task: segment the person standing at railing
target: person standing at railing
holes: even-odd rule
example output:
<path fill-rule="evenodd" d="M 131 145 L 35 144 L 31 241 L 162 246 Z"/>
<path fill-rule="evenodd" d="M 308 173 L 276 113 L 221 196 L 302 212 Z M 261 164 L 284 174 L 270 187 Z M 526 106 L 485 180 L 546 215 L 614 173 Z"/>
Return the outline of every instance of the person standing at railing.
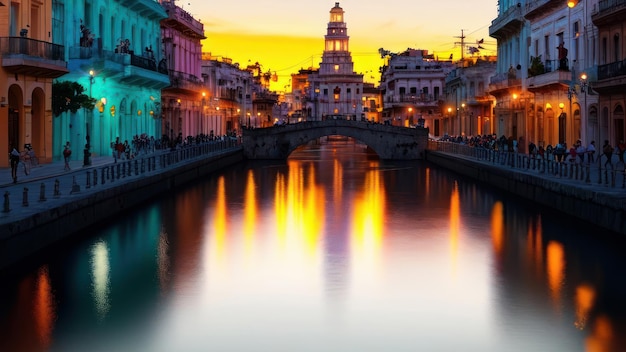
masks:
<path fill-rule="evenodd" d="M 586 152 L 586 147 L 583 145 L 581 140 L 578 140 L 576 143 L 576 155 L 579 157 L 581 165 L 583 162 L 584 164 L 584 159 Z"/>
<path fill-rule="evenodd" d="M 554 151 L 555 158 L 557 162 L 563 162 L 566 157 L 566 155 L 565 155 L 567 150 L 566 145 L 564 142 L 560 142 L 555 146 Z"/>
<path fill-rule="evenodd" d="M 610 145 L 609 140 L 605 140 L 603 147 L 603 154 L 606 158 L 607 159 L 604 164 L 605 167 L 610 166 L 612 166 L 611 162 L 613 151 L 613 147 Z"/>
<path fill-rule="evenodd" d="M 595 151 L 596 153 L 595 145 L 595 141 L 591 141 L 589 145 L 587 146 L 588 162 L 589 163 L 593 163 L 595 159 Z"/>

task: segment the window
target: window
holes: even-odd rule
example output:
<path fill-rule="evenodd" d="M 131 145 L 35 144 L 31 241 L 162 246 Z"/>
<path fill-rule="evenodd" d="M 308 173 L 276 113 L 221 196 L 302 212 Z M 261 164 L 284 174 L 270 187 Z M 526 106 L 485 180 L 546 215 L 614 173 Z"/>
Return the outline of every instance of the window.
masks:
<path fill-rule="evenodd" d="M 64 25 L 64 4 L 59 2 L 54 1 L 52 5 L 53 6 L 52 13 L 53 11 L 52 20 L 52 42 L 56 44 L 65 44 L 64 29 L 63 31 Z"/>

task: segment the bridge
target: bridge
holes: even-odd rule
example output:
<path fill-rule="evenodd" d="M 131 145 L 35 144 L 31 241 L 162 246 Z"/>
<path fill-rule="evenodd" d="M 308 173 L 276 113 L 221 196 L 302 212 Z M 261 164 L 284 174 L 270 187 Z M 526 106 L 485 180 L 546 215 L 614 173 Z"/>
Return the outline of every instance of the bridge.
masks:
<path fill-rule="evenodd" d="M 329 119 L 321 121 L 310 121 L 257 129 L 243 129 L 243 146 L 244 156 L 249 159 L 286 159 L 296 148 L 320 137 L 336 135 L 351 137 L 367 145 L 383 160 L 411 160 L 423 158 L 428 141 L 428 129 L 423 127 L 409 128 L 351 120 L 333 119 Z"/>

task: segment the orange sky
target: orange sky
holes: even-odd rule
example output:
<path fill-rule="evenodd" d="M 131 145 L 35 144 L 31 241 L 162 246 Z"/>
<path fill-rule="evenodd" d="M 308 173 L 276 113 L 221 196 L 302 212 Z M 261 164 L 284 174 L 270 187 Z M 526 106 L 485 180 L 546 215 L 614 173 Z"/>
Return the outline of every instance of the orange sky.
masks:
<path fill-rule="evenodd" d="M 336 1 L 272 0 L 242 0 L 235 2 L 223 2 L 218 5 L 197 1 L 177 4 L 203 23 L 207 39 L 203 41 L 203 51 L 213 55 L 227 57 L 244 67 L 249 63 L 259 62 L 263 72 L 275 71 L 279 79 L 269 87 L 276 91 L 284 91 L 290 83 L 290 75 L 302 68 L 319 67 L 324 46 L 324 37 L 329 19 L 329 12 Z M 380 77 L 379 68 L 384 64 L 377 50 L 383 48 L 392 52 L 402 52 L 408 48 L 423 49 L 442 59 L 447 59 L 452 52 L 455 60 L 461 57 L 460 36 L 463 29 L 466 44 L 475 46 L 477 40 L 484 39 L 482 55 L 495 55 L 496 45 L 495 39 L 488 37 L 488 27 L 496 16 L 497 0 L 475 0 L 469 9 L 465 0 L 449 0 L 434 2 L 415 0 L 387 0 L 383 2 L 371 0 L 345 0 L 339 2 L 344 11 L 350 40 L 350 50 L 354 64 L 354 71 L 363 74 L 366 82 L 377 83 Z"/>

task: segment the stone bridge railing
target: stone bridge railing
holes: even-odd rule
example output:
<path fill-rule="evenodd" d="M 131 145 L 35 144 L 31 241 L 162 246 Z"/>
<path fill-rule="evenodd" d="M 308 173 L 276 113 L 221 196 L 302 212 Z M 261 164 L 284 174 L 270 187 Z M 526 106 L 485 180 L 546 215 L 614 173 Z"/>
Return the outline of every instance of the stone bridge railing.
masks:
<path fill-rule="evenodd" d="M 428 129 L 420 127 L 414 128 L 409 128 L 351 120 L 329 120 L 320 121 L 310 121 L 299 123 L 259 129 L 248 129 L 243 131 L 243 144 L 244 156 L 249 159 L 285 159 L 298 147 L 311 141 L 325 136 L 338 135 L 354 138 L 370 147 L 381 159 L 390 160 L 411 160 L 423 158 L 428 141 Z"/>

